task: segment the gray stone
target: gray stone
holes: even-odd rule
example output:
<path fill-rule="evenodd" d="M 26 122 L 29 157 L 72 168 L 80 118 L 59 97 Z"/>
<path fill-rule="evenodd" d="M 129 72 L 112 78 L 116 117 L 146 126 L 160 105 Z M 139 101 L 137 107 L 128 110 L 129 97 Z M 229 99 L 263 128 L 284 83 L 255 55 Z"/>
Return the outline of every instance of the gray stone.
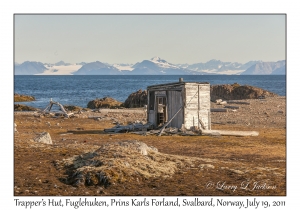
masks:
<path fill-rule="evenodd" d="M 48 132 L 44 132 L 42 133 L 37 137 L 34 139 L 35 142 L 47 144 L 52 144 L 52 140 L 50 134 Z"/>

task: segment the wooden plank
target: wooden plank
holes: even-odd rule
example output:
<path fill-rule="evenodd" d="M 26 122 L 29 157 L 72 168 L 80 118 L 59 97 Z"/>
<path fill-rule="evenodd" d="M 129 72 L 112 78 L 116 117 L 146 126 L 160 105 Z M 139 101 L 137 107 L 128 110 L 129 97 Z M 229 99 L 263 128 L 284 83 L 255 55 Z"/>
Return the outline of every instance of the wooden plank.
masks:
<path fill-rule="evenodd" d="M 224 108 L 235 109 L 239 109 L 239 107 L 237 106 L 224 106 Z"/>
<path fill-rule="evenodd" d="M 155 91 L 155 95 L 158 96 L 158 95 L 162 96 L 166 96 L 166 91 Z"/>
<path fill-rule="evenodd" d="M 227 109 L 223 108 L 211 108 L 210 111 L 213 112 L 227 112 Z"/>
<path fill-rule="evenodd" d="M 211 112 L 209 110 L 208 115 L 208 128 L 210 131 L 211 127 Z"/>
<path fill-rule="evenodd" d="M 202 135 L 215 135 L 232 136 L 258 136 L 259 134 L 259 132 L 255 131 L 234 131 L 218 130 L 202 130 Z"/>
<path fill-rule="evenodd" d="M 150 110 L 149 112 L 148 121 L 153 124 L 155 124 L 155 118 L 154 114 L 155 116 L 154 110 Z"/>

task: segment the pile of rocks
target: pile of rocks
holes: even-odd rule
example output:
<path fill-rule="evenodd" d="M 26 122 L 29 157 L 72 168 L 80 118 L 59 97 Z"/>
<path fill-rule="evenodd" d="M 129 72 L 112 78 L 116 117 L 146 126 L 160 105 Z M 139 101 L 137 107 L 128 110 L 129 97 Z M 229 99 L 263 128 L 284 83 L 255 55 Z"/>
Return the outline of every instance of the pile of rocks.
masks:
<path fill-rule="evenodd" d="M 103 97 L 105 98 L 97 99 L 93 100 L 88 102 L 87 107 L 88 108 L 92 109 L 107 108 L 113 109 L 115 108 L 119 108 L 123 106 L 123 103 L 112 98 L 108 97 Z"/>
<path fill-rule="evenodd" d="M 143 106 L 147 105 L 147 92 L 146 90 L 142 91 L 143 90 L 137 90 L 139 91 L 130 94 L 124 103 L 124 107 L 126 108 L 130 108 L 145 107 Z"/>
<path fill-rule="evenodd" d="M 14 104 L 14 111 L 38 111 L 41 110 L 30 106 L 29 106 L 21 104 Z"/>
<path fill-rule="evenodd" d="M 263 89 L 251 86 L 246 85 L 242 86 L 237 83 L 235 83 L 231 85 L 230 84 L 220 85 L 212 85 L 210 89 L 211 95 L 211 100 L 214 101 L 220 98 L 224 100 L 231 100 L 250 99 L 257 99 L 263 97 L 270 97 L 279 96 L 276 94 Z"/>

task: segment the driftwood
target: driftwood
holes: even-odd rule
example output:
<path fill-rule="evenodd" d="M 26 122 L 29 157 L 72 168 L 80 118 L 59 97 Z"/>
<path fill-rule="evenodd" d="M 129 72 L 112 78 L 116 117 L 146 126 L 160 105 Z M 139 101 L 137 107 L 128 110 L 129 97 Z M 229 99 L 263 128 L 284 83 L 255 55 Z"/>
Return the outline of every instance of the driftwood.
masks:
<path fill-rule="evenodd" d="M 233 131 L 217 130 L 202 130 L 202 135 L 213 135 L 230 136 L 258 136 L 259 134 L 258 132 L 254 131 Z"/>
<path fill-rule="evenodd" d="M 224 106 L 224 108 L 235 109 L 239 109 L 239 107 L 237 106 Z"/>
<path fill-rule="evenodd" d="M 68 112 L 64 109 L 63 105 L 62 105 L 58 102 L 52 101 L 52 99 L 51 97 L 49 105 L 43 110 L 43 113 L 51 113 L 51 109 L 53 106 L 54 105 L 58 105 L 63 113 L 65 117 L 69 118 L 70 116 L 74 114 L 75 113 L 66 113 Z"/>
<path fill-rule="evenodd" d="M 223 108 L 211 108 L 210 111 L 213 112 L 227 112 L 227 109 Z"/>
<path fill-rule="evenodd" d="M 226 102 L 229 104 L 243 104 L 250 105 L 250 102 L 247 102 L 235 100 L 230 100 Z"/>

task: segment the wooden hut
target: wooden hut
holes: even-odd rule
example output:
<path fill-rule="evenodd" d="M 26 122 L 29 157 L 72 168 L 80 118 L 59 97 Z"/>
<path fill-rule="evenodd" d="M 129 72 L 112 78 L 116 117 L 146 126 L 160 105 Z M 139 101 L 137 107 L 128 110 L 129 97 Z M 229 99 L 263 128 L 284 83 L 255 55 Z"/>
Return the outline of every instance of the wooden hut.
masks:
<path fill-rule="evenodd" d="M 206 130 L 211 130 L 210 103 L 210 84 L 206 82 L 185 82 L 180 77 L 179 82 L 173 83 L 164 84 L 148 86 L 147 89 L 148 94 L 147 117 L 148 122 L 152 123 L 156 127 L 166 126 L 167 127 L 172 127 L 188 129 L 192 129 L 192 127 L 200 128 Z"/>

